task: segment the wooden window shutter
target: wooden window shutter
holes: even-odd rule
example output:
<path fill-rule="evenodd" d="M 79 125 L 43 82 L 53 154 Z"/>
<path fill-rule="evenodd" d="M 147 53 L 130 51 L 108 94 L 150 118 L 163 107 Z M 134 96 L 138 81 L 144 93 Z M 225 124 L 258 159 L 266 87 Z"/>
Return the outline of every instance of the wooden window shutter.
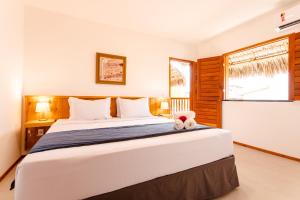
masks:
<path fill-rule="evenodd" d="M 295 34 L 291 34 L 289 38 L 289 80 L 290 78 L 289 85 L 289 99 L 292 100 L 300 100 L 300 33 L 293 33 Z"/>
<path fill-rule="evenodd" d="M 221 127 L 222 123 L 222 106 L 224 82 L 223 57 L 224 56 L 219 56 L 215 57 L 206 58 L 202 59 L 198 59 L 197 65 L 194 65 L 192 69 L 192 93 L 191 97 L 193 106 L 192 107 L 196 114 L 196 120 L 198 123 L 205 124 L 217 127 Z"/>

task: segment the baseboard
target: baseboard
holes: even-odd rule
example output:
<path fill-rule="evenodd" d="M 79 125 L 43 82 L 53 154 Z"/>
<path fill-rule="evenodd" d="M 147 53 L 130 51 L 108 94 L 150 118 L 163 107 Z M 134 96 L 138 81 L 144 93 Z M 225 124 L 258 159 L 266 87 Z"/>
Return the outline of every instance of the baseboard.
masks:
<path fill-rule="evenodd" d="M 295 161 L 300 162 L 300 158 L 290 156 L 283 154 L 268 150 L 261 148 L 246 144 L 235 141 L 234 140 L 234 144 L 235 144 L 249 148 L 260 151 L 266 153 L 277 156 L 288 159 Z"/>
<path fill-rule="evenodd" d="M 17 163 L 19 163 L 24 156 L 20 156 L 13 164 L 13 165 L 10 166 L 0 178 L 0 182 L 4 179 L 9 172 L 14 168 Z"/>

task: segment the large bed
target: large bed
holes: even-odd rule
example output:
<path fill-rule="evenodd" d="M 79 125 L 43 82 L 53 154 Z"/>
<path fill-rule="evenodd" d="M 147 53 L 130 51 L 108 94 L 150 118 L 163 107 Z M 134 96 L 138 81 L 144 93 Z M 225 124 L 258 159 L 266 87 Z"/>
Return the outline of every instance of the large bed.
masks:
<path fill-rule="evenodd" d="M 223 129 L 213 128 L 156 137 L 137 139 L 76 147 L 57 149 L 28 154 L 17 167 L 16 175 L 15 200 L 33 200 L 37 199 L 50 200 L 99 199 L 129 199 L 133 200 L 168 199 L 211 199 L 228 193 L 239 185 L 235 166 L 231 133 Z M 166 123 L 173 120 L 161 117 L 144 117 L 142 118 L 130 118 L 126 119 L 116 118 L 101 120 L 86 121 L 62 119 L 58 120 L 52 125 L 47 134 L 73 130 L 87 130 L 91 129 L 140 125 Z"/>

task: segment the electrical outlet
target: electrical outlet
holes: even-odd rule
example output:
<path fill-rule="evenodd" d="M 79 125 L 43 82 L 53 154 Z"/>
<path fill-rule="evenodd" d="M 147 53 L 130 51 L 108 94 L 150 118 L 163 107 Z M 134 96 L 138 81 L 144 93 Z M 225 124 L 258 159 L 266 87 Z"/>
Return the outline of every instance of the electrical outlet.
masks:
<path fill-rule="evenodd" d="M 36 135 L 40 136 L 44 135 L 44 129 L 38 129 L 38 134 Z"/>

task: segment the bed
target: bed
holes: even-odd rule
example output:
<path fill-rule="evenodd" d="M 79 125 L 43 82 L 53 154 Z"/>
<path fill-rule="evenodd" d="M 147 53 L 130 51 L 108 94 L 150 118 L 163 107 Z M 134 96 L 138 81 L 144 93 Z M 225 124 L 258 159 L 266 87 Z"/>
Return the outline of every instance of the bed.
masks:
<path fill-rule="evenodd" d="M 228 193 L 239 185 L 234 160 L 232 139 L 230 131 L 214 128 L 163 136 L 130 140 L 85 146 L 50 150 L 27 155 L 17 167 L 16 176 L 15 200 L 30 200 L 41 199 L 46 200 L 101 199 L 129 199 L 133 200 L 176 199 L 211 199 Z M 171 119 L 160 117 L 128 118 L 127 119 L 115 118 L 104 120 L 85 121 L 62 119 L 58 120 L 52 125 L 47 134 L 64 131 L 75 130 L 86 130 L 90 129 L 153 124 L 173 122 Z"/>

